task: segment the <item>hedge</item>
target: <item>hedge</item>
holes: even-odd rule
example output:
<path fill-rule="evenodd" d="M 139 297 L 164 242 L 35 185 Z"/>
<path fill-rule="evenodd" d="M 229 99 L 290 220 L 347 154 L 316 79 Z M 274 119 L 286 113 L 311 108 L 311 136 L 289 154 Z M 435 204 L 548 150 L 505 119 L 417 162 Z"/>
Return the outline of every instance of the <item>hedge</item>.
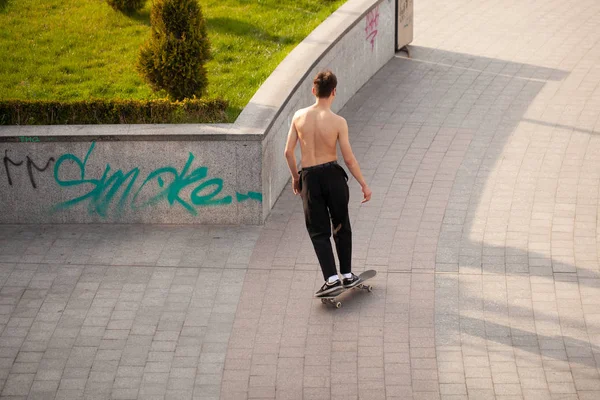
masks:
<path fill-rule="evenodd" d="M 57 101 L 23 100 L 0 100 L 0 125 L 54 125 L 77 124 L 144 124 L 167 123 L 207 123 L 226 122 L 227 101 L 223 100 L 186 99 L 181 101 L 162 100 L 96 100 L 63 102 Z"/>
<path fill-rule="evenodd" d="M 145 0 L 107 0 L 108 3 L 114 10 L 129 13 L 139 10 L 144 6 Z"/>

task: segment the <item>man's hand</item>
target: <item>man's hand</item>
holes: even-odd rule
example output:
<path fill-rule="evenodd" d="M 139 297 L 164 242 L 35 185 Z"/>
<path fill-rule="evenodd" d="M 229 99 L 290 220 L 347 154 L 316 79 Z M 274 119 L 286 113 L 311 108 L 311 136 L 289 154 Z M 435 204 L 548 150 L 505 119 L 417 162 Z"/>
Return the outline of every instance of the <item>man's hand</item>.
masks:
<path fill-rule="evenodd" d="M 295 195 L 300 195 L 300 183 L 299 179 L 292 179 L 292 188 Z"/>
<path fill-rule="evenodd" d="M 360 202 L 363 203 L 368 202 L 371 198 L 372 192 L 368 186 L 366 185 L 362 187 L 363 196 L 364 196 L 363 200 Z"/>

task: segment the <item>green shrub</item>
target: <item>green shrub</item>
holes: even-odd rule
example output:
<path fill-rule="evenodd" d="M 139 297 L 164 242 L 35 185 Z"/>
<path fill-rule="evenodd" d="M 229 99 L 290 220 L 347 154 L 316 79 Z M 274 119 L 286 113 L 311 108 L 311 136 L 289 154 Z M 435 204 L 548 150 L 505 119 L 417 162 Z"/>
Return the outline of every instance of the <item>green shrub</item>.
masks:
<path fill-rule="evenodd" d="M 71 124 L 139 124 L 172 123 L 210 123 L 226 121 L 226 113 L 227 103 L 223 100 L 215 100 L 185 99 L 187 100 L 173 102 L 166 100 L 98 100 L 63 102 L 58 101 L 0 100 L 0 125 L 48 125 Z"/>
<path fill-rule="evenodd" d="M 118 11 L 126 12 L 128 13 L 140 10 L 144 6 L 145 0 L 107 0 L 108 4 L 114 9 Z"/>
<path fill-rule="evenodd" d="M 204 63 L 210 58 L 210 52 L 205 21 L 202 14 L 201 8 L 197 0 L 155 0 L 152 7 L 151 16 L 152 33 L 150 39 L 142 46 L 138 63 L 138 70 L 142 76 L 155 91 L 165 90 L 171 98 L 179 100 L 186 98 L 200 97 L 204 94 L 207 83 L 207 75 Z"/>

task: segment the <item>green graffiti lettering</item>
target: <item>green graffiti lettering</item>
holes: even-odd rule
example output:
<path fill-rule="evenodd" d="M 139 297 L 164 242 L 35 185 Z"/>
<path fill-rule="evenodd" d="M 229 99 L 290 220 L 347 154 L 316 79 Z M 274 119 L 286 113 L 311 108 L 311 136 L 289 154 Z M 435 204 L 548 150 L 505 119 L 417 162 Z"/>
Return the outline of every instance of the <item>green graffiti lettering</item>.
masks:
<path fill-rule="evenodd" d="M 156 169 L 149 173 L 138 188 L 134 190 L 140 174 L 140 168 L 136 167 L 125 173 L 121 170 L 112 171 L 110 164 L 106 164 L 102 177 L 98 179 L 86 177 L 86 166 L 95 146 L 93 141 L 83 160 L 71 153 L 63 154 L 57 161 L 54 167 L 54 178 L 58 185 L 65 188 L 89 186 L 89 191 L 82 195 L 56 205 L 53 210 L 64 210 L 88 200 L 87 208 L 90 214 L 107 217 L 114 200 L 118 197 L 119 201 L 115 206 L 117 216 L 121 215 L 128 206 L 133 211 L 156 205 L 162 201 L 166 201 L 171 206 L 180 205 L 192 215 L 197 215 L 197 207 L 227 205 L 232 203 L 232 196 L 218 197 L 224 188 L 223 180 L 219 178 L 208 178 L 208 168 L 204 166 L 192 168 L 195 157 L 191 152 L 184 166 L 179 172 L 175 167 L 167 166 Z M 79 179 L 61 179 L 63 164 L 70 160 L 75 166 Z M 248 192 L 247 196 L 236 192 L 236 198 L 238 202 L 246 201 L 250 199 L 262 202 L 262 194 L 257 192 Z M 154 181 L 159 187 L 158 192 L 151 190 L 150 185 Z M 183 196 L 184 190 L 189 188 L 189 199 Z M 147 192 L 147 196 L 141 196 Z"/>
<path fill-rule="evenodd" d="M 169 187 L 167 187 L 163 190 L 153 196 L 140 205 L 137 205 L 137 198 L 148 183 L 155 179 L 158 181 L 159 187 L 164 188 L 164 179 L 160 176 L 166 174 L 170 174 L 174 177 L 177 176 L 177 170 L 172 167 L 164 167 L 151 172 L 136 192 L 131 203 L 131 207 L 135 210 L 140 209 L 157 204 L 160 201 L 168 197 Z"/>
<path fill-rule="evenodd" d="M 55 180 L 59 186 L 63 187 L 78 186 L 84 184 L 90 184 L 96 186 L 98 181 L 94 179 L 84 179 L 85 175 L 85 166 L 90 155 L 93 150 L 95 143 L 92 143 L 85 157 L 83 163 L 79 158 L 72 154 L 68 153 L 61 156 L 54 165 L 54 176 Z M 59 173 L 61 166 L 66 161 L 73 161 L 79 169 L 80 179 L 72 180 L 62 180 Z M 54 208 L 58 210 L 71 207 L 93 196 L 94 192 L 92 188 L 87 194 L 59 204 Z"/>
<path fill-rule="evenodd" d="M 251 199 L 260 202 L 262 202 L 262 193 L 250 191 L 246 194 L 243 194 L 238 192 L 236 193 L 236 197 L 238 202 L 244 202 Z"/>
<path fill-rule="evenodd" d="M 232 200 L 232 196 L 228 196 L 218 199 L 213 199 L 221 192 L 223 185 L 223 180 L 218 178 L 214 178 L 204 182 L 197 187 L 191 194 L 191 199 L 193 204 L 202 206 L 221 205 L 231 204 Z M 202 196 L 198 196 L 202 191 L 211 186 L 215 187 L 211 193 Z"/>
<path fill-rule="evenodd" d="M 27 136 L 19 136 L 20 143 L 21 142 L 32 142 L 36 143 L 41 141 L 40 140 L 39 137 L 35 136 L 31 137 Z"/>
<path fill-rule="evenodd" d="M 120 170 L 116 171 L 110 178 L 106 179 L 110 170 L 110 165 L 107 165 L 100 184 L 92 202 L 90 202 L 90 206 L 94 205 L 96 214 L 106 217 L 108 209 L 111 204 L 113 198 L 121 188 L 121 187 L 129 178 L 129 183 L 125 188 L 122 193 L 117 207 L 117 211 L 119 215 L 123 212 L 124 205 L 136 181 L 139 174 L 139 169 L 135 168 L 125 174 Z M 110 188 L 106 194 L 104 194 L 105 190 Z"/>

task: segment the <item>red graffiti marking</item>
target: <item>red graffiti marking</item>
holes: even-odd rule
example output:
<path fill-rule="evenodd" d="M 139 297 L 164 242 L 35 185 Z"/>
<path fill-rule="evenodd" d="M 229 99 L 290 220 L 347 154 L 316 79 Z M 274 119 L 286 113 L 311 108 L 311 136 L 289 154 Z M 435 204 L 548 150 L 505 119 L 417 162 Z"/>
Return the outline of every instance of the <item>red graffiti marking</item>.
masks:
<path fill-rule="evenodd" d="M 373 52 L 375 40 L 378 32 L 377 28 L 379 21 L 379 5 L 378 5 L 366 15 L 366 20 L 365 18 L 366 24 L 365 30 L 366 36 L 366 40 L 371 43 L 371 48 Z"/>

